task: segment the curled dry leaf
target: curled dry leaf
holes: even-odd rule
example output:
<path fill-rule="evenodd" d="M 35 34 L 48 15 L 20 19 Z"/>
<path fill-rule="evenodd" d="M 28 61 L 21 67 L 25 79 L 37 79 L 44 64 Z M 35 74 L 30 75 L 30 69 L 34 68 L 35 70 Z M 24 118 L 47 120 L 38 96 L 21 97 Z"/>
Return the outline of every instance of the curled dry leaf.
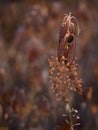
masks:
<path fill-rule="evenodd" d="M 61 61 L 61 57 L 64 56 L 66 58 L 65 63 L 72 63 L 75 57 L 76 44 L 76 40 L 75 39 L 78 34 L 79 36 L 79 28 L 78 21 L 73 15 L 72 17 L 70 12 L 69 15 L 66 14 L 63 20 L 63 23 L 62 23 L 59 35 L 59 39 L 58 52 L 57 54 L 59 62 Z M 72 23 L 72 19 L 74 20 Z"/>

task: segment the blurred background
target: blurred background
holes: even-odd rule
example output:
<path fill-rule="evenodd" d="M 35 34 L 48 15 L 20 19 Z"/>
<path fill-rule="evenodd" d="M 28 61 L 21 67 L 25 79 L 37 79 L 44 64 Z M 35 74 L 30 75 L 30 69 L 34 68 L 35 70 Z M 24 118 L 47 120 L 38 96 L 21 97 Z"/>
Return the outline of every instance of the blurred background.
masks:
<path fill-rule="evenodd" d="M 76 17 L 79 21 L 80 29 L 80 34 L 77 40 L 77 55 L 81 78 L 83 79 L 83 87 L 84 91 L 81 96 L 76 93 L 73 98 L 73 107 L 79 111 L 80 121 L 80 126 L 74 128 L 77 130 L 98 130 L 98 0 L 40 0 L 0 0 L 0 130 L 58 130 L 69 130 L 68 125 L 67 127 L 65 121 L 62 117 L 63 106 L 61 102 L 57 103 L 55 99 L 50 90 L 49 80 L 48 75 L 49 77 L 48 71 L 49 69 L 48 60 L 52 55 L 56 57 L 58 42 L 59 30 L 65 13 L 72 12 L 72 15 Z"/>

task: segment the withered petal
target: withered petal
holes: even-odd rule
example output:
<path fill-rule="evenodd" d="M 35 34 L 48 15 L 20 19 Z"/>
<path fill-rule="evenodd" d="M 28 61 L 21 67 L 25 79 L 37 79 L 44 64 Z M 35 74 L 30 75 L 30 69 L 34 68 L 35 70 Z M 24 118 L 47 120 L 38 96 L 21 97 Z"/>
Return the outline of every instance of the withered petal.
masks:
<path fill-rule="evenodd" d="M 59 44 L 58 49 L 57 55 L 58 57 L 59 63 L 62 56 L 64 49 L 67 43 L 67 36 L 65 34 L 65 36 Z"/>
<path fill-rule="evenodd" d="M 72 43 L 69 47 L 68 52 L 67 63 L 72 63 L 75 58 L 76 46 L 75 38 Z"/>
<path fill-rule="evenodd" d="M 67 32 L 67 28 L 66 23 L 62 25 L 60 29 L 59 38 L 59 42 L 60 44 L 62 40 Z"/>

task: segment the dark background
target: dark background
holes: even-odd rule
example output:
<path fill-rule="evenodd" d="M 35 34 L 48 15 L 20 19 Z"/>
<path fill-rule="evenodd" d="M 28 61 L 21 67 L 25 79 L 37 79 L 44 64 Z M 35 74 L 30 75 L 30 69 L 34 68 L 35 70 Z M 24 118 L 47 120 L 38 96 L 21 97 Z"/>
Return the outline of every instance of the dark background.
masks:
<path fill-rule="evenodd" d="M 50 0 L 0 0 L 0 130 L 54 130 L 59 129 L 63 130 L 64 122 L 61 115 L 63 106 L 60 102 L 56 103 L 55 99 L 50 90 L 48 75 L 49 66 L 48 65 L 48 60 L 52 55 L 56 56 L 57 51 L 59 30 L 65 13 L 72 12 L 72 15 L 76 17 L 79 21 L 80 29 L 80 34 L 77 40 L 77 53 L 80 75 L 83 80 L 83 87 L 84 91 L 82 95 L 74 94 L 73 101 L 73 107 L 79 110 L 80 120 L 80 126 L 74 128 L 81 130 L 98 130 L 98 0 L 62 0 L 58 1 Z M 68 130 L 67 126 L 65 126 L 65 130 Z"/>

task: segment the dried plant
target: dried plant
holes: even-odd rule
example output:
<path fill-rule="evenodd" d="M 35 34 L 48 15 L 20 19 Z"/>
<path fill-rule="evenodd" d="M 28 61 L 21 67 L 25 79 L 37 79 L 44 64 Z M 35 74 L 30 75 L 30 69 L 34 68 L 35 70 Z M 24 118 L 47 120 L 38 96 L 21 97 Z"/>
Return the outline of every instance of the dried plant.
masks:
<path fill-rule="evenodd" d="M 61 101 L 61 100 L 65 99 L 65 101 L 69 100 L 68 97 L 69 92 L 72 91 L 76 91 L 81 94 L 82 92 L 82 83 L 81 79 L 78 78 L 77 67 L 78 63 L 77 65 L 75 61 L 74 62 L 73 61 L 71 65 L 67 63 L 65 66 L 65 59 L 63 56 L 60 63 L 59 64 L 58 59 L 57 57 L 53 57 L 52 55 L 51 59 L 49 59 L 50 70 L 49 71 L 50 75 L 51 89 L 54 94 L 55 92 L 56 98 L 57 101 Z"/>
<path fill-rule="evenodd" d="M 75 50 L 75 40 L 76 34 L 79 34 L 79 30 L 78 23 L 77 19 L 75 17 L 71 16 L 71 12 L 69 15 L 65 15 L 62 26 L 60 32 L 59 40 L 58 53 L 58 57 L 52 56 L 49 60 L 48 59 L 50 68 L 49 72 L 49 76 L 51 85 L 51 90 L 55 96 L 58 102 L 63 101 L 65 102 L 65 106 L 67 103 L 67 110 L 69 114 L 68 115 L 64 114 L 66 122 L 67 123 L 70 125 L 70 129 L 73 130 L 73 128 L 75 125 L 79 125 L 79 123 L 75 122 L 74 122 L 74 118 L 76 118 L 75 120 L 78 120 L 79 118 L 78 114 L 77 116 L 78 111 L 76 109 L 72 108 L 71 103 L 71 92 L 77 92 L 80 94 L 82 94 L 83 91 L 82 86 L 82 81 L 79 77 L 79 75 L 77 69 L 78 64 L 76 63 Z M 77 28 L 74 23 L 71 22 L 71 20 L 73 17 L 75 21 L 76 20 L 77 24 Z M 78 30 L 75 29 L 78 28 Z"/>
<path fill-rule="evenodd" d="M 70 63 L 74 60 L 75 56 L 76 40 L 76 36 L 79 35 L 80 30 L 79 29 L 78 21 L 73 15 L 72 17 L 70 12 L 69 15 L 65 14 L 65 16 L 63 20 L 63 22 L 61 26 L 59 37 L 59 41 L 58 52 L 58 57 L 59 63 L 63 55 L 66 59 L 66 62 L 69 62 Z M 72 22 L 72 18 L 74 21 L 75 22 Z"/>

